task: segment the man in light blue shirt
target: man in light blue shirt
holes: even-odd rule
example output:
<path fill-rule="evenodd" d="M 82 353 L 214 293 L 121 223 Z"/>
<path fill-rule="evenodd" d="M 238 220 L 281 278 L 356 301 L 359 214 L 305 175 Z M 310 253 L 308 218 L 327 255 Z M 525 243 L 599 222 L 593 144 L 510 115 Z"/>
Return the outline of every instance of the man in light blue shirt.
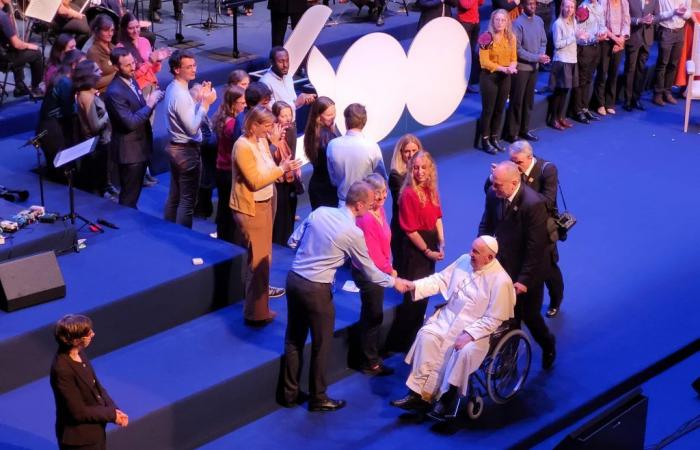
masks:
<path fill-rule="evenodd" d="M 332 297 L 331 284 L 337 269 L 342 266 L 347 258 L 351 259 L 355 267 L 359 268 L 370 282 L 386 287 L 393 287 L 402 292 L 412 288 L 411 282 L 385 274 L 378 269 L 369 257 L 363 233 L 355 224 L 355 218 L 368 213 L 374 198 L 374 192 L 368 184 L 360 181 L 353 184 L 348 190 L 345 205 L 339 208 L 321 207 L 312 212 L 290 237 L 288 245 L 297 250 L 286 284 L 288 312 L 283 373 L 282 397 L 277 400 L 284 406 L 291 407 L 299 402 L 299 376 L 302 368 L 303 352 L 307 335 L 311 329 L 312 343 L 311 365 L 309 379 L 310 391 L 309 410 L 314 411 L 335 411 L 345 406 L 345 400 L 333 400 L 326 395 L 325 367 L 332 342 L 335 313 Z"/>
<path fill-rule="evenodd" d="M 387 175 L 379 145 L 365 137 L 362 132 L 367 120 L 367 113 L 365 107 L 354 102 L 346 107 L 344 114 L 347 131 L 345 135 L 334 139 L 329 142 L 327 149 L 327 165 L 331 183 L 338 189 L 339 206 L 344 206 L 347 192 L 352 184 L 363 179 L 371 173 L 378 173 L 386 179 Z"/>
<path fill-rule="evenodd" d="M 167 87 L 165 97 L 165 112 L 169 142 L 165 147 L 170 157 L 171 177 L 170 188 L 164 211 L 164 219 L 192 228 L 192 222 L 200 179 L 201 165 L 200 145 L 202 140 L 201 126 L 210 106 L 216 99 L 216 93 L 209 82 L 203 82 L 198 99 L 193 99 L 189 91 L 189 82 L 195 79 L 197 66 L 193 55 L 185 51 L 177 50 L 171 55 L 169 63 L 174 79 Z"/>

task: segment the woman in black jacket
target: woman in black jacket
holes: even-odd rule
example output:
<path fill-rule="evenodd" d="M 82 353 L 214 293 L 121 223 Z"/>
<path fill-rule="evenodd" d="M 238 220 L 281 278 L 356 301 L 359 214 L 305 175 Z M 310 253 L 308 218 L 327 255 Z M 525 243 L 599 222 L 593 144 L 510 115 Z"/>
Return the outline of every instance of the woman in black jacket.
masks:
<path fill-rule="evenodd" d="M 55 399 L 56 409 L 56 434 L 60 450 L 75 449 L 87 449 L 102 450 L 106 448 L 106 438 L 105 427 L 108 422 L 113 422 L 122 427 L 128 426 L 128 416 L 117 408 L 115 404 L 97 378 L 84 350 L 90 343 L 95 334 L 92 328 L 92 322 L 88 317 L 80 315 L 66 315 L 57 322 L 54 335 L 58 345 L 58 350 L 51 367 L 50 380 Z"/>

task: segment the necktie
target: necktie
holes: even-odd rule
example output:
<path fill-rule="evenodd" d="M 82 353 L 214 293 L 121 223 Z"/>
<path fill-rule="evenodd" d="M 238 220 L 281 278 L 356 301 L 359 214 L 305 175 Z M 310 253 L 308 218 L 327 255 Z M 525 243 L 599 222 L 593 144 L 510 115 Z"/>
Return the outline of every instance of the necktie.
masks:
<path fill-rule="evenodd" d="M 131 78 L 130 81 L 130 86 L 132 90 L 135 94 L 139 100 L 140 104 L 145 104 L 145 101 L 135 82 L 133 78 Z"/>

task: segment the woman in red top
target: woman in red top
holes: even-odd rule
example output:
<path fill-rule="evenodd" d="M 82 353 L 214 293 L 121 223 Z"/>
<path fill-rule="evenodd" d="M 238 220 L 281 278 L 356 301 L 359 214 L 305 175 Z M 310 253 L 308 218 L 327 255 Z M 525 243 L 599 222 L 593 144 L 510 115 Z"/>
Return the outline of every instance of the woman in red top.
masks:
<path fill-rule="evenodd" d="M 402 247 L 402 260 L 398 265 L 400 269 L 399 276 L 408 280 L 416 280 L 435 273 L 435 263 L 444 258 L 444 237 L 442 219 L 442 214 L 437 186 L 437 170 L 433 159 L 427 151 L 422 150 L 416 153 L 410 161 L 408 171 L 410 175 L 406 179 L 399 198 L 399 222 L 402 229 L 406 234 Z M 390 335 L 391 349 L 399 351 L 407 351 L 423 323 L 428 298 L 413 302 L 411 294 L 405 294 L 403 302 L 397 310 L 397 316 Z"/>
<path fill-rule="evenodd" d="M 352 267 L 352 276 L 360 291 L 362 305 L 359 324 L 361 351 L 362 355 L 361 368 L 362 372 L 369 375 L 390 375 L 394 370 L 384 365 L 379 353 L 379 343 L 380 331 L 383 320 L 383 310 L 384 288 L 368 281 L 359 269 Z M 391 242 L 391 230 L 386 217 L 384 205 L 387 197 L 387 187 L 385 179 L 379 174 L 374 173 L 367 176 L 364 180 L 373 188 L 375 193 L 374 202 L 368 213 L 356 219 L 357 226 L 363 231 L 369 255 L 378 269 L 395 277 L 397 274 L 392 265 L 390 242 Z"/>
<path fill-rule="evenodd" d="M 215 114 L 213 120 L 213 130 L 217 137 L 218 143 L 216 165 L 216 183 L 218 196 L 216 222 L 217 226 L 217 238 L 233 243 L 236 227 L 229 204 L 232 181 L 231 155 L 235 139 L 233 135 L 236 121 L 236 116 L 242 112 L 246 105 L 244 94 L 244 90 L 237 86 L 230 86 L 224 94 L 224 100 Z"/>
<path fill-rule="evenodd" d="M 480 30 L 480 24 L 479 7 L 483 5 L 484 0 L 459 0 L 457 8 L 457 19 L 464 28 L 469 38 L 471 53 L 471 65 L 470 74 L 468 82 L 468 92 L 474 93 L 478 93 L 479 78 L 480 70 L 478 46 L 478 38 Z"/>

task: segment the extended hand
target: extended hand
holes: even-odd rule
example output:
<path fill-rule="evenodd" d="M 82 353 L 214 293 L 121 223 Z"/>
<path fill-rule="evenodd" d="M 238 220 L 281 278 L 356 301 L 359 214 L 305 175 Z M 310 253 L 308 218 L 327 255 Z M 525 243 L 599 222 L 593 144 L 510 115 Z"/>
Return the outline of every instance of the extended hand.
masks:
<path fill-rule="evenodd" d="M 461 350 L 464 346 L 473 341 L 473 340 L 472 336 L 468 333 L 467 332 L 463 332 L 462 334 L 458 336 L 455 342 L 454 346 L 456 350 Z"/>
<path fill-rule="evenodd" d="M 517 282 L 513 284 L 517 295 L 527 293 L 528 289 L 525 285 L 519 282 Z"/>
<path fill-rule="evenodd" d="M 402 294 L 415 289 L 415 286 L 413 282 L 400 278 L 396 277 L 394 287 L 398 292 L 402 293 Z"/>

